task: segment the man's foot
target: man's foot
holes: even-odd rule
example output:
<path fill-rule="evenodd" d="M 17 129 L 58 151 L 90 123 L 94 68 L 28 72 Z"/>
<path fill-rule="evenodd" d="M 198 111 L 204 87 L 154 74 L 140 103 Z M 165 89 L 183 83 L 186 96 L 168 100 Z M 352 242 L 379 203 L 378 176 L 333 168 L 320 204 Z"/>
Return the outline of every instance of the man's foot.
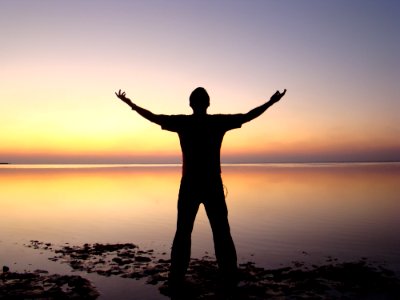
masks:
<path fill-rule="evenodd" d="M 238 280 L 236 275 L 232 276 L 225 276 L 221 277 L 217 285 L 217 293 L 218 299 L 222 299 L 226 300 L 235 299 L 235 296 L 237 292 Z"/>
<path fill-rule="evenodd" d="M 170 273 L 167 284 L 168 286 L 167 293 L 171 298 L 172 299 L 176 300 L 180 299 L 184 299 L 185 289 L 185 283 L 184 276 L 172 276 Z"/>

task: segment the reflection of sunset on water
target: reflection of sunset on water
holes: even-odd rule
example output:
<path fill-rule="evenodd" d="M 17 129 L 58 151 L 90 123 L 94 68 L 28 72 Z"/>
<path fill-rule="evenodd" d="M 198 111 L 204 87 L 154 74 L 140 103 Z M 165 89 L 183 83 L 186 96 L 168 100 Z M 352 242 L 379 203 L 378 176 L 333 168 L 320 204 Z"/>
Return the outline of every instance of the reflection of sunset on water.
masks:
<path fill-rule="evenodd" d="M 22 228 L 31 224 L 35 226 L 41 226 L 43 230 L 49 227 L 66 233 L 70 230 L 82 232 L 87 239 L 92 234 L 103 240 L 115 236 L 125 239 L 120 231 L 129 232 L 140 231 L 142 236 L 150 233 L 141 231 L 141 224 L 150 222 L 156 224 L 165 220 L 170 224 L 175 217 L 175 211 L 170 202 L 175 199 L 178 188 L 180 173 L 167 167 L 157 168 L 145 167 L 137 170 L 128 168 L 114 169 L 107 168 L 71 169 L 40 169 L 12 170 L 6 173 L 0 173 L 2 185 L 2 210 L 0 214 L 2 221 L 9 228 Z M 153 229 L 156 233 L 160 228 Z M 76 232 L 72 235 L 76 238 Z"/>
<path fill-rule="evenodd" d="M 397 213 L 400 209 L 398 200 L 399 166 L 395 164 L 331 164 L 309 165 L 272 164 L 268 165 L 223 165 L 223 178 L 227 191 L 227 202 L 232 234 L 238 249 L 239 257 L 255 254 L 259 262 L 270 265 L 295 257 L 299 249 L 312 252 L 354 257 L 363 253 L 368 256 L 386 256 L 390 261 L 397 252 L 399 223 Z M 0 226 L 3 230 L 3 238 L 7 240 L 25 240 L 36 239 L 54 242 L 124 242 L 155 243 L 168 252 L 176 225 L 176 203 L 181 173 L 180 166 L 122 167 L 54 167 L 42 169 L 32 166 L 28 168 L 17 168 L 3 166 L 0 170 L 1 196 Z M 213 253 L 211 230 L 202 206 L 196 220 L 192 239 L 194 256 L 202 256 L 204 252 Z M 372 246 L 379 243 L 380 249 Z"/>
<path fill-rule="evenodd" d="M 394 235 L 394 230 L 400 226 L 396 216 L 400 208 L 398 200 L 398 192 L 397 187 L 400 182 L 399 169 L 395 170 L 377 165 L 295 165 L 295 167 L 281 165 L 277 167 L 272 165 L 266 168 L 260 167 L 248 168 L 234 167 L 225 169 L 223 182 L 227 185 L 229 192 L 228 202 L 231 208 L 230 214 L 233 219 L 252 220 L 244 225 L 249 232 L 245 235 L 248 240 L 253 238 L 252 233 L 259 234 L 260 226 L 278 238 L 288 234 L 288 240 L 315 238 L 315 232 L 337 236 L 344 232 L 363 235 L 368 232 L 391 231 Z M 371 222 L 366 228 L 364 222 Z M 239 224 L 237 230 L 241 230 Z"/>

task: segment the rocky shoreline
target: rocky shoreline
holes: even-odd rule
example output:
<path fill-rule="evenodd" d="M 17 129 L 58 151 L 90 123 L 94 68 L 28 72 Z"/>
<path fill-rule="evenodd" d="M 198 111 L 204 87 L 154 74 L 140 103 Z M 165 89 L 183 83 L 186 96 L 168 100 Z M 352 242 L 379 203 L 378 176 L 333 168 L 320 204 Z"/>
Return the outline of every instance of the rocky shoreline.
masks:
<path fill-rule="evenodd" d="M 395 274 L 383 265 L 371 263 L 365 258 L 355 262 L 340 262 L 331 258 L 323 265 L 307 265 L 301 262 L 294 262 L 289 266 L 277 269 L 268 270 L 257 266 L 252 261 L 239 265 L 240 281 L 233 299 L 357 299 L 361 298 L 376 299 L 400 299 L 400 280 Z M 137 280 L 142 279 L 158 288 L 161 293 L 168 296 L 167 276 L 169 267 L 169 259 L 158 258 L 167 253 L 156 253 L 153 249 L 143 250 L 134 244 L 85 244 L 81 246 L 72 246 L 68 244 L 61 247 L 38 241 L 31 241 L 26 247 L 48 251 L 54 254 L 49 259 L 55 262 L 66 263 L 74 270 L 97 274 L 103 276 L 118 276 Z M 0 299 L 18 299 L 22 298 L 37 299 L 95 299 L 100 295 L 95 287 L 86 279 L 80 276 L 50 275 L 47 271 L 39 270 L 23 273 L 13 273 L 5 265 L 0 276 Z M 183 288 L 186 299 L 219 299 L 217 295 L 218 270 L 215 260 L 210 257 L 206 256 L 200 259 L 192 259 L 188 270 L 186 283 Z"/>
<path fill-rule="evenodd" d="M 89 299 L 98 299 L 99 293 L 90 281 L 80 276 L 63 275 L 55 274 L 48 274 L 48 271 L 44 270 L 36 270 L 32 272 L 18 273 L 9 271 L 8 267 L 4 266 L 3 271 L 0 275 L 0 299 Z"/>

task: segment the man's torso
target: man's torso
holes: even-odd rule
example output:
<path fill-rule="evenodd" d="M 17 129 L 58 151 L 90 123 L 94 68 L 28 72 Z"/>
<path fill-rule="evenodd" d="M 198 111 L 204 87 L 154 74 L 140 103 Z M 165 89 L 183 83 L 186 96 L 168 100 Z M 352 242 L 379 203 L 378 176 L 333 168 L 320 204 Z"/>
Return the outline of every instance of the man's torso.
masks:
<path fill-rule="evenodd" d="M 183 157 L 183 175 L 192 176 L 204 176 L 219 175 L 221 171 L 220 166 L 220 150 L 224 135 L 229 130 L 241 127 L 243 115 L 238 114 L 236 115 L 181 115 L 163 116 L 162 128 L 171 131 L 178 133 Z"/>

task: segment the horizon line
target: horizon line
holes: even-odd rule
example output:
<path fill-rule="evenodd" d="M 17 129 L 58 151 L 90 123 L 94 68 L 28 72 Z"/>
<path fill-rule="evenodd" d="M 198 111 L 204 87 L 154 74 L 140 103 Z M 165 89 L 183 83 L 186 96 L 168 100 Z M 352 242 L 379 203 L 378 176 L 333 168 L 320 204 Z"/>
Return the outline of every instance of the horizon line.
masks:
<path fill-rule="evenodd" d="M 182 162 L 152 162 L 147 162 L 27 162 L 0 162 L 0 165 L 63 165 L 172 165 L 182 165 Z M 221 162 L 221 165 L 245 165 L 268 164 L 305 164 L 338 163 L 400 163 L 400 160 L 317 160 L 315 161 L 276 161 L 244 162 Z"/>

